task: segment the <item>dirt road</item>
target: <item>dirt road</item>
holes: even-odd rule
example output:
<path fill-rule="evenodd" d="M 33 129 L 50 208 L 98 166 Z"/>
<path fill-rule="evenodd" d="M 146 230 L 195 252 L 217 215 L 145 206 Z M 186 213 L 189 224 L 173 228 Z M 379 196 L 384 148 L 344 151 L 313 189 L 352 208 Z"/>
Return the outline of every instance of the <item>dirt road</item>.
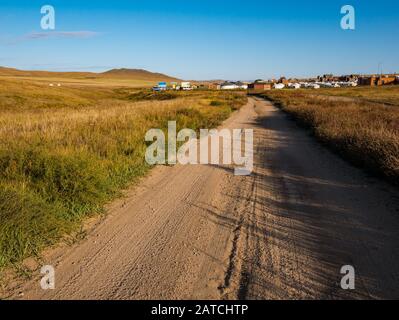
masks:
<path fill-rule="evenodd" d="M 18 288 L 19 298 L 30 299 L 231 299 L 239 298 L 260 299 L 399 298 L 399 195 L 398 191 L 352 167 L 322 147 L 267 101 L 251 99 L 248 104 L 225 123 L 227 128 L 253 128 L 255 140 L 255 167 L 253 175 L 248 177 L 235 176 L 230 167 L 198 165 L 190 166 L 158 167 L 123 199 L 113 204 L 108 217 L 91 231 L 86 239 L 73 246 L 56 250 L 45 258 L 44 264 L 54 265 L 56 272 L 56 290 L 45 291 L 40 288 L 38 277 Z M 340 267 L 351 264 L 356 270 L 356 289 L 351 292 L 340 289 Z"/>

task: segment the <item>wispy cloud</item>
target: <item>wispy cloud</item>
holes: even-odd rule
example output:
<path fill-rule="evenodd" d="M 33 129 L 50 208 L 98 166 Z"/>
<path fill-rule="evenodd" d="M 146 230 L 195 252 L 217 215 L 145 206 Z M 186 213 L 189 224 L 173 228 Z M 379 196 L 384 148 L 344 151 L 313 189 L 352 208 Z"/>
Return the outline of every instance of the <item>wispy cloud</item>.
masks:
<path fill-rule="evenodd" d="M 28 34 L 24 36 L 24 39 L 29 40 L 41 39 L 54 38 L 90 38 L 98 35 L 101 33 L 90 31 L 63 31 L 57 32 L 59 31 L 55 31 L 53 32 L 33 32 Z"/>
<path fill-rule="evenodd" d="M 50 31 L 46 32 L 33 32 L 29 33 L 17 38 L 8 41 L 8 44 L 16 44 L 21 42 L 38 40 L 63 38 L 82 39 L 91 38 L 96 36 L 101 35 L 101 33 L 92 31 Z"/>

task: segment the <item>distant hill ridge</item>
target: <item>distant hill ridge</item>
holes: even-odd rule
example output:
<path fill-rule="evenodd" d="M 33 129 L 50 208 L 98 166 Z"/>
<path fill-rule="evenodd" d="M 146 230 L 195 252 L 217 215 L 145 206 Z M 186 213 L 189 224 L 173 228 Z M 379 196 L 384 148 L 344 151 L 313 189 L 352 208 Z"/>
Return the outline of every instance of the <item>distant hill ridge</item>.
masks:
<path fill-rule="evenodd" d="M 137 80 L 156 81 L 178 81 L 179 79 L 160 73 L 156 73 L 152 72 L 142 69 L 129 69 L 125 68 L 119 69 L 113 69 L 102 73 L 86 72 L 63 72 L 41 71 L 29 71 L 14 69 L 15 68 L 0 67 L 0 76 L 22 76 L 28 77 L 32 76 L 43 77 L 55 77 L 78 78 L 104 78 L 127 79 Z"/>
<path fill-rule="evenodd" d="M 133 78 L 145 80 L 161 80 L 170 81 L 179 80 L 179 79 L 160 73 L 156 73 L 152 72 L 142 69 L 129 69 L 123 68 L 121 69 L 113 69 L 100 74 L 103 76 L 108 77 L 129 78 Z"/>

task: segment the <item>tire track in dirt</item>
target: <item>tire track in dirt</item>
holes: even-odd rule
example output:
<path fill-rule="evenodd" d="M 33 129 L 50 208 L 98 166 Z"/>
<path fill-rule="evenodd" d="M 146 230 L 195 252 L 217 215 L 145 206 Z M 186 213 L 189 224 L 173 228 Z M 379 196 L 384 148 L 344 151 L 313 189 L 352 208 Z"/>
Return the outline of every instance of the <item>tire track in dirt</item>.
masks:
<path fill-rule="evenodd" d="M 56 290 L 44 291 L 39 287 L 40 275 L 36 270 L 31 281 L 15 281 L 9 289 L 15 298 L 34 299 L 318 299 L 399 298 L 399 203 L 398 190 L 361 172 L 325 149 L 300 129 L 283 113 L 266 101 L 250 98 L 249 103 L 223 124 L 224 128 L 254 128 L 254 172 L 250 177 L 235 176 L 231 166 L 200 165 L 191 166 L 157 167 L 137 186 L 128 191 L 125 197 L 109 205 L 109 216 L 89 230 L 86 239 L 72 246 L 61 246 L 45 253 L 43 263 L 56 266 Z M 356 291 L 345 291 L 340 288 L 340 267 L 345 264 L 354 265 L 356 272 Z"/>

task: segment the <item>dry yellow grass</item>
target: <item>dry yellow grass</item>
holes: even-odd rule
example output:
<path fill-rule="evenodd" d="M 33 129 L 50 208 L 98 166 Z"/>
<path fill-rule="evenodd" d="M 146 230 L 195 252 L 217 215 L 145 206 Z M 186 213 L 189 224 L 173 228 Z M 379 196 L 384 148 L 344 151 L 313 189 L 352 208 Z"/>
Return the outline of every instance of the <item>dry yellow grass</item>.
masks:
<path fill-rule="evenodd" d="M 178 81 L 178 79 L 163 74 L 150 72 L 145 70 L 137 69 L 114 69 L 103 73 L 83 72 L 59 72 L 37 71 L 27 71 L 8 68 L 0 67 L 0 79 L 13 80 L 19 81 L 24 80 L 33 81 L 37 83 L 61 83 L 71 85 L 100 86 L 112 86 L 141 87 L 149 87 L 153 86 L 160 81 Z"/>
<path fill-rule="evenodd" d="M 44 246 L 52 244 L 65 234 L 78 227 L 84 217 L 102 210 L 104 204 L 117 195 L 120 190 L 149 170 L 144 157 L 147 145 L 144 140 L 145 132 L 151 128 L 167 128 L 167 120 L 176 120 L 179 128 L 185 127 L 194 129 L 215 127 L 235 109 L 244 104 L 246 98 L 241 94 L 215 92 L 165 93 L 154 94 L 148 91 L 139 91 L 135 89 L 106 87 L 48 87 L 36 82 L 0 80 L 0 268 L 20 261 L 29 256 L 38 254 Z M 213 106 L 217 100 L 218 107 Z"/>
<path fill-rule="evenodd" d="M 338 100 L 316 95 L 314 91 L 306 90 L 292 91 L 288 90 L 267 92 L 263 96 L 274 101 L 284 110 L 294 116 L 297 121 L 310 128 L 318 139 L 340 153 L 343 157 L 375 174 L 386 177 L 396 184 L 399 180 L 399 107 L 381 104 L 386 99 L 377 97 L 388 97 L 384 87 L 379 95 L 375 95 L 375 89 L 367 88 L 360 88 L 357 92 L 362 92 L 363 97 L 372 98 L 375 102 L 363 100 Z M 393 97 L 399 96 L 399 87 L 391 87 L 388 91 L 391 102 Z M 348 96 L 348 90 L 342 89 L 342 96 Z M 335 89 L 334 95 L 339 95 L 340 90 Z"/>
<path fill-rule="evenodd" d="M 344 97 L 353 98 L 359 101 L 371 102 L 384 104 L 391 105 L 399 106 L 399 87 L 394 85 L 390 86 L 376 87 L 361 86 L 357 87 L 326 89 L 321 89 L 316 92 L 319 94 L 330 96 L 339 96 Z"/>
<path fill-rule="evenodd" d="M 128 79 L 97 78 L 70 78 L 51 76 L 41 77 L 41 78 L 29 76 L 0 76 L 0 80 L 7 81 L 21 81 L 44 85 L 47 86 L 51 83 L 56 84 L 60 83 L 69 87 L 80 87 L 84 86 L 93 87 L 101 87 L 105 88 L 114 87 L 145 88 L 149 88 L 157 84 L 157 81 L 150 80 Z"/>

